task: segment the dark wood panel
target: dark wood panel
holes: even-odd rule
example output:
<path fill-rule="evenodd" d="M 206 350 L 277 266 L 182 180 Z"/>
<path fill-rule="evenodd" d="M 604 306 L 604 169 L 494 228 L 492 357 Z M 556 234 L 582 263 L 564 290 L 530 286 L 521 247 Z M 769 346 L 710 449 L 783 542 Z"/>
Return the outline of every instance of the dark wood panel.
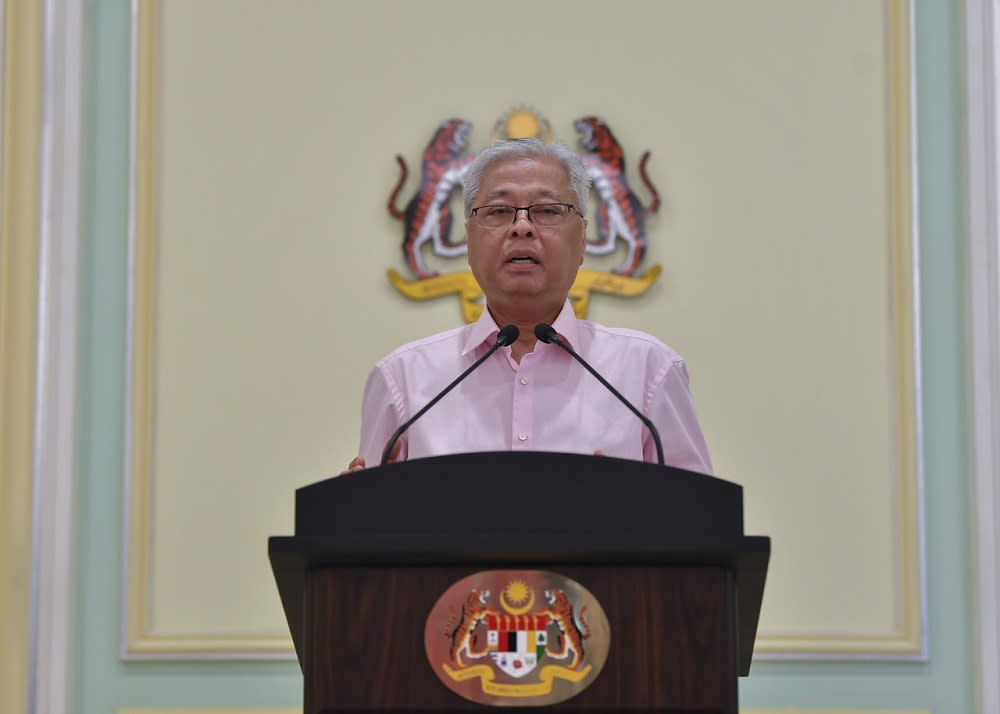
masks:
<path fill-rule="evenodd" d="M 590 591 L 603 606 L 611 628 L 611 649 L 603 671 L 590 687 L 572 699 L 544 709 L 561 711 L 686 712 L 737 714 L 737 671 L 733 578 L 722 567 L 561 567 L 553 565 L 544 567 L 574 579 Z M 309 573 L 305 587 L 305 661 L 305 713 L 359 711 L 480 711 L 489 708 L 466 701 L 444 686 L 430 667 L 424 651 L 424 623 L 439 596 L 454 582 L 481 569 L 458 567 L 326 568 Z M 515 707 L 517 713 L 534 709 Z"/>

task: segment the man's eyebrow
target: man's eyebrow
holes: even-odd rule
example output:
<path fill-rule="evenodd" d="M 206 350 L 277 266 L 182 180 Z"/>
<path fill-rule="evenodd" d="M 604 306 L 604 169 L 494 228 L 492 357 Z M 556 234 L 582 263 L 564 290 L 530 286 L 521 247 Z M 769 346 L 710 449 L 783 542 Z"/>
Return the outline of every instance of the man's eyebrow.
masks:
<path fill-rule="evenodd" d="M 496 199 L 504 199 L 509 197 L 511 192 L 506 190 L 496 190 L 488 193 L 483 198 L 484 203 L 488 203 Z M 563 200 L 561 196 L 558 192 L 547 189 L 545 189 L 538 192 L 537 197 L 550 198 L 559 201 Z"/>
<path fill-rule="evenodd" d="M 503 198 L 509 195 L 509 192 L 501 190 L 497 191 L 493 191 L 485 195 L 482 200 L 486 203 L 498 198 Z"/>

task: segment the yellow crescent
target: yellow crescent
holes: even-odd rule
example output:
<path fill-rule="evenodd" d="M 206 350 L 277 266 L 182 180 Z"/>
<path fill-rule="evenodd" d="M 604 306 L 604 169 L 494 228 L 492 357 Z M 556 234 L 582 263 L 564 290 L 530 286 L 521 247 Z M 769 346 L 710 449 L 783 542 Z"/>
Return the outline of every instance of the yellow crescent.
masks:
<path fill-rule="evenodd" d="M 512 607 L 506 600 L 505 593 L 501 590 L 500 599 L 501 604 L 507 612 L 513 615 L 521 615 L 526 613 L 533 607 L 535 600 L 535 593 L 534 589 L 531 589 L 531 593 L 527 604 L 519 608 Z"/>

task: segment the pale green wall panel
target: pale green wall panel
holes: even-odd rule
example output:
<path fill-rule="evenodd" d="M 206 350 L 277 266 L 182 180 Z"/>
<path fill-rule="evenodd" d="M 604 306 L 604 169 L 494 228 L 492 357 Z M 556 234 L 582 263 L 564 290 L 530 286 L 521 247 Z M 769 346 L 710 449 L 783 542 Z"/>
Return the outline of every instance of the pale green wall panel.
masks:
<path fill-rule="evenodd" d="M 78 616 L 74 694 L 77 714 L 103 714 L 127 707 L 295 707 L 301 702 L 301 675 L 293 662 L 124 663 L 119 660 L 126 329 L 130 3 L 126 0 L 93 0 L 88 5 L 88 41 L 83 219 L 84 223 L 81 336 L 80 464 Z M 755 707 L 927 709 L 940 714 L 972 714 L 966 481 L 966 439 L 964 385 L 964 299 L 962 217 L 962 136 L 959 8 L 956 2 L 917 0 L 916 19 L 920 204 L 923 389 L 925 444 L 930 661 L 923 663 L 755 663 L 751 678 L 741 681 L 743 705 Z"/>

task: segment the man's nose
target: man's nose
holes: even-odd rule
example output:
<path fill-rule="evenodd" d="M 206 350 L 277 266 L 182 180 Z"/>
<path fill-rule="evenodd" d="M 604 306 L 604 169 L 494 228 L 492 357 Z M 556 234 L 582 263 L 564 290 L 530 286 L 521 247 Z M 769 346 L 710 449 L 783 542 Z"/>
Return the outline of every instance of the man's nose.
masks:
<path fill-rule="evenodd" d="M 510 231 L 512 236 L 533 237 L 533 225 L 529 219 L 528 212 L 526 208 L 517 209 L 514 221 L 511 226 Z"/>

